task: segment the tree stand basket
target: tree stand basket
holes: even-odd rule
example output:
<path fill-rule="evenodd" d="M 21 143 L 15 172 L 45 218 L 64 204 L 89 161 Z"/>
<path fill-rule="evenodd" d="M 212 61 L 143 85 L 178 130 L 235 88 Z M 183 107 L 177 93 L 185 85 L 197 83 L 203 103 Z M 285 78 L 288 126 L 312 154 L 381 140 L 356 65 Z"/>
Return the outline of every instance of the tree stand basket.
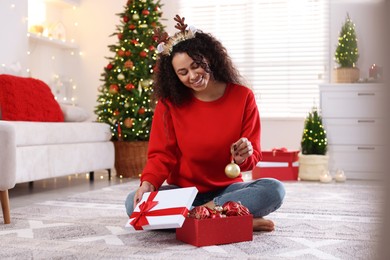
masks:
<path fill-rule="evenodd" d="M 132 142 L 122 141 L 114 141 L 115 153 L 115 166 L 116 172 L 118 177 L 129 178 L 139 178 L 146 163 L 147 157 L 148 141 L 136 141 Z"/>
<path fill-rule="evenodd" d="M 360 74 L 360 70 L 357 68 L 336 68 L 338 69 L 334 69 L 334 76 L 333 74 L 334 82 L 337 83 L 355 83 L 359 80 Z"/>
<path fill-rule="evenodd" d="M 323 172 L 328 170 L 328 165 L 329 157 L 328 155 L 324 155 L 308 154 L 310 155 L 299 154 L 299 172 L 298 176 L 300 180 L 303 180 L 316 181 L 320 180 L 320 177 Z"/>

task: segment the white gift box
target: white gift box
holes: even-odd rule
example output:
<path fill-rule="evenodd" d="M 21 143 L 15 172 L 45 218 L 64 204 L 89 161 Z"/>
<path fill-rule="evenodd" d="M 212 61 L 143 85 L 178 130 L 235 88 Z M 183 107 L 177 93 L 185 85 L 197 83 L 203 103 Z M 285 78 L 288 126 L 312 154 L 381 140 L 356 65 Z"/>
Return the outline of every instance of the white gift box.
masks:
<path fill-rule="evenodd" d="M 150 230 L 157 229 L 180 228 L 183 224 L 184 220 L 188 213 L 197 194 L 198 190 L 194 187 L 190 187 L 188 188 L 182 188 L 144 193 L 142 199 L 137 205 L 125 226 L 126 227 L 134 230 Z"/>

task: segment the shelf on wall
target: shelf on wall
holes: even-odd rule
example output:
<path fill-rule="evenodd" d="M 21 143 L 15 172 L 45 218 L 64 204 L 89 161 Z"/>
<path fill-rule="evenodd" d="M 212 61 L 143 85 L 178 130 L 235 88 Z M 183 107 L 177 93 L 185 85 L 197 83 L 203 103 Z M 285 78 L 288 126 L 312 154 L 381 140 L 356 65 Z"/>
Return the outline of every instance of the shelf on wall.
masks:
<path fill-rule="evenodd" d="M 45 0 L 46 3 L 51 3 L 61 7 L 68 7 L 79 6 L 80 4 L 80 0 Z"/>
<path fill-rule="evenodd" d="M 28 37 L 30 41 L 34 42 L 43 43 L 59 47 L 63 49 L 77 49 L 78 47 L 78 45 L 74 43 L 69 42 L 51 38 L 44 36 L 39 35 L 34 33 L 29 33 Z"/>

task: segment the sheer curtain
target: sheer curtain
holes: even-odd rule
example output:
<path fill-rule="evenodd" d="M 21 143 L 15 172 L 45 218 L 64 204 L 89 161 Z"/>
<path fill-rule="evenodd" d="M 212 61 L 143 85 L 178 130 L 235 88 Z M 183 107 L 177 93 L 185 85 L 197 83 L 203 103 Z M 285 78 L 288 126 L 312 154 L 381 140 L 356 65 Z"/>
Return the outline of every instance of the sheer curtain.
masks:
<path fill-rule="evenodd" d="M 181 0 L 179 13 L 186 18 L 186 23 L 191 24 L 204 31 L 212 34 L 224 44 L 233 60 L 254 91 L 262 117 L 279 118 L 304 117 L 313 105 L 319 105 L 319 83 L 328 82 L 329 72 L 329 0 L 242 0 L 238 1 L 224 0 L 199 0 L 195 1 Z"/>

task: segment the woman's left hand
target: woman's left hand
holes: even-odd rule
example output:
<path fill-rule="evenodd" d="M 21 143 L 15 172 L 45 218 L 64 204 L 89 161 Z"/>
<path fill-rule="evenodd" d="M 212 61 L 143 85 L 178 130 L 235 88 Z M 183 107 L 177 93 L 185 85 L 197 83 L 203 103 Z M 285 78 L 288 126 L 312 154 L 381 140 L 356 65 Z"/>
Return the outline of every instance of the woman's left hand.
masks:
<path fill-rule="evenodd" d="M 251 143 L 247 138 L 243 137 L 241 138 L 231 146 L 231 150 L 234 160 L 237 164 L 241 164 L 249 157 L 253 154 L 253 147 Z"/>

